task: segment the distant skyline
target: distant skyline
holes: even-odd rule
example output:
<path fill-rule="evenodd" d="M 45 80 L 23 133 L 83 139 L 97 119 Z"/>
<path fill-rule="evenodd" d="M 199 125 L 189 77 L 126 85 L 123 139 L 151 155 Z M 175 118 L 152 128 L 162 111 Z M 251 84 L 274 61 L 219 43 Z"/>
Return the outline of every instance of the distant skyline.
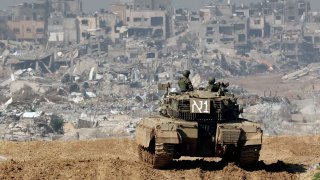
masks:
<path fill-rule="evenodd" d="M 110 6 L 111 3 L 116 2 L 118 1 L 116 0 L 83 0 L 83 8 L 85 12 L 93 12 L 98 10 L 102 8 L 105 9 L 109 10 Z M 195 9 L 199 9 L 204 2 L 211 2 L 208 0 L 172 0 L 173 5 L 177 8 L 178 7 L 188 8 L 193 10 Z M 33 2 L 33 0 L 0 0 L 0 9 L 6 9 L 9 5 L 14 5 L 25 2 Z M 312 9 L 315 10 L 320 10 L 320 0 L 310 0 Z M 258 2 L 258 0 L 230 0 L 233 2 L 248 4 L 252 2 Z"/>

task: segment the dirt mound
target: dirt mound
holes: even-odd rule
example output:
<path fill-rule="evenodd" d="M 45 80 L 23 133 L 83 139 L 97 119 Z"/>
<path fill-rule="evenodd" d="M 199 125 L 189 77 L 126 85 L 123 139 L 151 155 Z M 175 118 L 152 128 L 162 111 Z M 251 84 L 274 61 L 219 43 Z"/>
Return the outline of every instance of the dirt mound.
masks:
<path fill-rule="evenodd" d="M 256 166 L 249 169 L 243 169 L 231 163 L 226 165 L 214 158 L 197 159 L 195 158 L 184 158 L 174 162 L 171 168 L 166 170 L 156 170 L 138 161 L 137 150 L 135 143 L 132 139 L 108 139 L 92 141 L 56 142 L 25 142 L 21 143 L 11 142 L 0 142 L 0 156 L 7 158 L 9 160 L 0 162 L 0 179 L 74 179 L 282 179 L 298 179 L 307 173 L 307 168 L 320 161 L 320 144 L 318 140 L 320 137 L 269 137 L 264 139 L 264 142 L 260 161 Z"/>

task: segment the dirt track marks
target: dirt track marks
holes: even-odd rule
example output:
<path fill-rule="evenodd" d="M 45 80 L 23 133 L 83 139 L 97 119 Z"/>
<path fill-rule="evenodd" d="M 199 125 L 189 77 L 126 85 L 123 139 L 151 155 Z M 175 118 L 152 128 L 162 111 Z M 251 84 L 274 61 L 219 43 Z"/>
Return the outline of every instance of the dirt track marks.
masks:
<path fill-rule="evenodd" d="M 232 164 L 224 165 L 216 161 L 216 159 L 210 158 L 192 160 L 188 159 L 176 161 L 170 169 L 166 170 L 155 170 L 138 161 L 136 144 L 130 139 L 108 139 L 92 141 L 64 142 L 30 142 L 26 143 L 6 142 L 0 142 L 0 154 L 9 160 L 0 163 L 0 179 L 9 179 L 13 178 L 20 179 L 183 179 L 187 180 L 200 179 L 294 179 L 298 179 L 300 175 L 306 173 L 306 168 L 314 163 L 319 162 L 320 146 L 317 142 L 320 138 L 315 136 L 311 137 L 273 137 L 265 138 L 261 156 L 261 162 L 251 169 L 242 169 Z"/>

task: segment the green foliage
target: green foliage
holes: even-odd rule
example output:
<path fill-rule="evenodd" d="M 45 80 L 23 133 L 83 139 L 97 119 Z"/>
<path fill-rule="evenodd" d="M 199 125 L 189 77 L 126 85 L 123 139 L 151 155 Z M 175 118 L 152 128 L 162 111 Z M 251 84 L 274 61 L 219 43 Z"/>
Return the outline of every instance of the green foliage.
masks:
<path fill-rule="evenodd" d="M 312 180 L 320 180 L 320 172 L 316 173 L 313 177 Z"/>
<path fill-rule="evenodd" d="M 51 116 L 50 127 L 55 131 L 53 132 L 61 133 L 63 130 L 63 126 L 64 122 L 63 118 L 57 115 L 53 115 Z"/>

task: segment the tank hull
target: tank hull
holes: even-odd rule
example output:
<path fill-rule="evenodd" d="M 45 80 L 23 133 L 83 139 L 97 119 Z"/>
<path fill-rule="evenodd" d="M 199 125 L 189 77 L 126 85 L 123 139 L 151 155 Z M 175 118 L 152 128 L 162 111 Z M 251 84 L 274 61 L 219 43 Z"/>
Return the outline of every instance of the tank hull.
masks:
<path fill-rule="evenodd" d="M 220 123 L 215 122 L 189 121 L 178 119 L 174 119 L 161 116 L 157 116 L 153 117 L 147 118 L 141 120 L 136 129 L 136 141 L 139 147 L 139 153 L 140 159 L 156 168 L 162 168 L 168 166 L 173 159 L 177 159 L 182 156 L 199 157 L 220 157 L 229 161 L 233 161 L 244 166 L 252 164 L 258 161 L 262 142 L 262 131 L 258 124 L 239 118 L 231 121 Z"/>

